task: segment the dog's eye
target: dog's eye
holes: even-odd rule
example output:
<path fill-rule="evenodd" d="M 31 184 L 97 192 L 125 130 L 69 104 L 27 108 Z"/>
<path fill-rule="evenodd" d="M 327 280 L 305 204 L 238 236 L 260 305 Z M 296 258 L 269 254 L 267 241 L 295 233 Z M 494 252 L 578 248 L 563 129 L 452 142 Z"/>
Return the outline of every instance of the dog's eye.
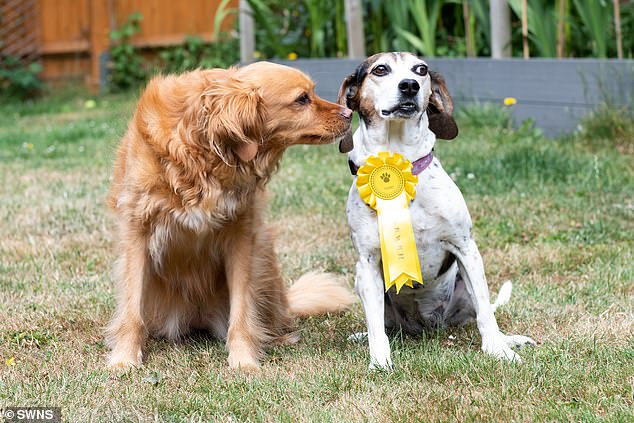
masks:
<path fill-rule="evenodd" d="M 427 75 L 428 71 L 428 67 L 426 65 L 422 64 L 418 65 L 417 65 L 412 69 L 414 73 L 419 74 L 417 75 L 423 76 Z"/>
<path fill-rule="evenodd" d="M 310 104 L 311 100 L 308 94 L 306 93 L 304 93 L 298 97 L 295 101 L 297 103 L 301 105 L 305 105 Z"/>
<path fill-rule="evenodd" d="M 389 73 L 389 69 L 387 66 L 383 65 L 378 65 L 372 70 L 372 74 L 376 75 L 377 76 L 384 76 L 388 74 Z"/>

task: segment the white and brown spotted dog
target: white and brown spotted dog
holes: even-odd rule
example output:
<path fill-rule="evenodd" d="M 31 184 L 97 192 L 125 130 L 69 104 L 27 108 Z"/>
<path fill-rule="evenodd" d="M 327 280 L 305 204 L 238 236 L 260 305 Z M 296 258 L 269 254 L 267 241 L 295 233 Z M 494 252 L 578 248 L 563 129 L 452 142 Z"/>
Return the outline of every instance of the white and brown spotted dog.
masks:
<path fill-rule="evenodd" d="M 392 364 L 386 330 L 401 330 L 409 334 L 420 334 L 424 329 L 464 324 L 475 317 L 482 339 L 482 351 L 503 359 L 519 362 L 519 356 L 511 349 L 525 344 L 536 344 L 531 338 L 518 335 L 506 335 L 500 331 L 494 315 L 497 306 L 508 301 L 512 282 L 504 284 L 495 304 L 491 304 L 482 259 L 471 233 L 472 222 L 461 192 L 432 153 L 436 138 L 451 139 L 457 135 L 458 129 L 452 117 L 453 105 L 443 79 L 438 73 L 430 72 L 426 63 L 415 55 L 407 53 L 380 53 L 368 58 L 343 83 L 339 92 L 339 103 L 359 113 L 360 125 L 356 132 L 341 142 L 340 150 L 348 154 L 352 174 L 371 156 L 383 151 L 399 153 L 413 163 L 413 173 L 418 174 L 415 198 L 409 207 L 424 283 L 402 288 L 398 295 L 393 287 L 385 293 L 376 213 L 361 198 L 354 181 L 350 190 L 347 205 L 347 215 L 353 242 L 359 257 L 356 266 L 355 288 L 362 301 L 366 317 L 371 360 L 370 368 L 390 368 Z"/>

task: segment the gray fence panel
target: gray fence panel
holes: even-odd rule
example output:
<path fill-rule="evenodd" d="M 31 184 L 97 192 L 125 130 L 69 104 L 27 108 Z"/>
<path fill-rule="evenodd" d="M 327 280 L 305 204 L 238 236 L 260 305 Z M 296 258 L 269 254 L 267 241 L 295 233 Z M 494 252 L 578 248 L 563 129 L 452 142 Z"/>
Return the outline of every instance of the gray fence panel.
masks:
<path fill-rule="evenodd" d="M 634 99 L 634 60 L 566 59 L 509 59 L 495 60 L 484 58 L 461 59 L 441 58 L 425 59 L 432 69 L 441 72 L 445 77 L 456 107 L 485 102 L 502 104 L 504 97 L 515 97 L 518 103 L 514 106 L 514 118 L 518 121 L 533 119 L 537 127 L 541 128 L 546 135 L 554 136 L 573 131 L 577 128 L 580 119 L 603 103 L 618 106 L 631 107 Z M 317 84 L 317 93 L 324 98 L 335 102 L 341 81 L 356 68 L 360 61 L 349 59 L 305 59 L 280 62 L 299 69 L 309 74 Z"/>

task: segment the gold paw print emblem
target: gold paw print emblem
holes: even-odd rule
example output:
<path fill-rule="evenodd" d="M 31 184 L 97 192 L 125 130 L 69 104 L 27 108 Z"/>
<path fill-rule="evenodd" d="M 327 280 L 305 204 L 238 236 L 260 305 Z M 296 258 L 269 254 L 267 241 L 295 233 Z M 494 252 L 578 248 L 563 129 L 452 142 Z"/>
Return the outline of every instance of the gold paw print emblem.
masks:
<path fill-rule="evenodd" d="M 384 173 L 380 175 L 380 178 L 386 183 L 388 183 L 389 182 L 391 177 L 390 174 L 386 173 Z"/>

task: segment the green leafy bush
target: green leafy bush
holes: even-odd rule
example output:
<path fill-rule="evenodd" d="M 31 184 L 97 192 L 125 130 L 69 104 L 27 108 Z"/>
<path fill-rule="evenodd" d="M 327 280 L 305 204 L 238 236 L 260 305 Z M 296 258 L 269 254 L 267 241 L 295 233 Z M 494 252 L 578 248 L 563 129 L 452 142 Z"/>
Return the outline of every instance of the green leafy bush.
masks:
<path fill-rule="evenodd" d="M 239 39 L 230 33 L 223 32 L 221 28 L 222 23 L 227 16 L 236 13 L 236 9 L 227 7 L 230 0 L 222 0 L 216 10 L 213 23 L 213 42 L 207 42 L 196 36 L 187 36 L 183 44 L 178 46 L 165 49 L 159 53 L 159 58 L 157 71 L 163 73 L 176 73 L 199 68 L 212 68 L 219 67 L 224 68 L 239 62 Z"/>
<path fill-rule="evenodd" d="M 489 56 L 491 39 L 489 0 L 401 0 L 397 1 L 361 0 L 367 55 L 382 51 L 413 51 L 429 57 L 435 55 L 454 57 L 466 56 L 467 51 L 467 33 L 471 41 L 470 47 L 476 56 Z M 346 53 L 346 39 L 343 0 L 247 0 L 253 10 L 256 32 L 256 48 L 262 57 L 292 58 L 296 55 L 300 57 L 336 57 Z M 553 57 L 557 55 L 559 6 L 563 7 L 563 37 L 564 55 L 568 57 L 616 57 L 616 42 L 612 2 L 605 0 L 535 0 L 528 2 L 528 24 L 530 52 L 532 56 Z M 624 57 L 632 57 L 634 42 L 634 2 L 621 1 L 621 22 Z M 521 2 L 517 0 L 506 0 L 514 12 L 511 17 L 513 53 L 517 56 L 521 55 Z"/>
<path fill-rule="evenodd" d="M 158 53 L 153 60 L 145 58 L 140 51 L 131 44 L 132 37 L 141 31 L 142 14 L 136 12 L 130 15 L 125 23 L 119 28 L 111 32 L 110 37 L 114 44 L 110 51 L 111 57 L 109 81 L 109 86 L 112 91 L 123 91 L 137 87 L 147 80 L 152 73 L 177 73 L 199 68 L 227 67 L 239 62 L 239 40 L 234 34 L 222 32 L 221 25 L 224 19 L 229 15 L 237 11 L 227 7 L 229 0 L 222 0 L 215 13 L 213 25 L 213 42 L 206 42 L 199 37 L 192 35 L 185 38 L 183 44 L 162 49 Z"/>
<path fill-rule="evenodd" d="M 218 41 L 209 43 L 205 42 L 200 38 L 196 36 L 187 36 L 183 45 L 168 48 L 160 52 L 157 70 L 163 73 L 176 73 L 199 68 L 211 68 L 220 67 L 225 68 L 239 62 L 239 39 L 224 36 Z"/>
<path fill-rule="evenodd" d="M 0 96 L 10 98 L 14 98 L 23 100 L 40 92 L 43 87 L 43 83 L 38 74 L 43 70 L 39 63 L 24 64 L 16 57 L 10 55 L 0 56 Z"/>
<path fill-rule="evenodd" d="M 469 126 L 479 128 L 483 127 L 498 128 L 502 129 L 511 127 L 512 123 L 511 108 L 502 106 L 489 102 L 476 102 L 457 109 L 456 114 L 456 118 L 461 125 Z"/>
<path fill-rule="evenodd" d="M 618 106 L 603 104 L 591 113 L 581 120 L 576 136 L 587 144 L 596 147 L 604 147 L 607 143 L 617 148 L 621 153 L 634 154 L 634 113 L 631 109 L 624 106 Z"/>
<path fill-rule="evenodd" d="M 109 79 L 109 87 L 115 91 L 120 91 L 129 89 L 138 86 L 146 80 L 147 74 L 144 65 L 143 58 L 136 48 L 130 42 L 131 38 L 140 31 L 140 24 L 143 18 L 140 13 L 136 12 L 129 16 L 126 22 L 119 28 L 110 32 L 110 39 L 116 44 L 110 49 L 111 59 L 111 65 Z"/>
<path fill-rule="evenodd" d="M 258 52 L 263 58 L 275 57 L 284 59 L 302 57 L 338 57 L 344 55 L 346 51 L 346 34 L 344 6 L 344 0 L 248 0 L 253 12 L 256 34 L 256 44 Z"/>

